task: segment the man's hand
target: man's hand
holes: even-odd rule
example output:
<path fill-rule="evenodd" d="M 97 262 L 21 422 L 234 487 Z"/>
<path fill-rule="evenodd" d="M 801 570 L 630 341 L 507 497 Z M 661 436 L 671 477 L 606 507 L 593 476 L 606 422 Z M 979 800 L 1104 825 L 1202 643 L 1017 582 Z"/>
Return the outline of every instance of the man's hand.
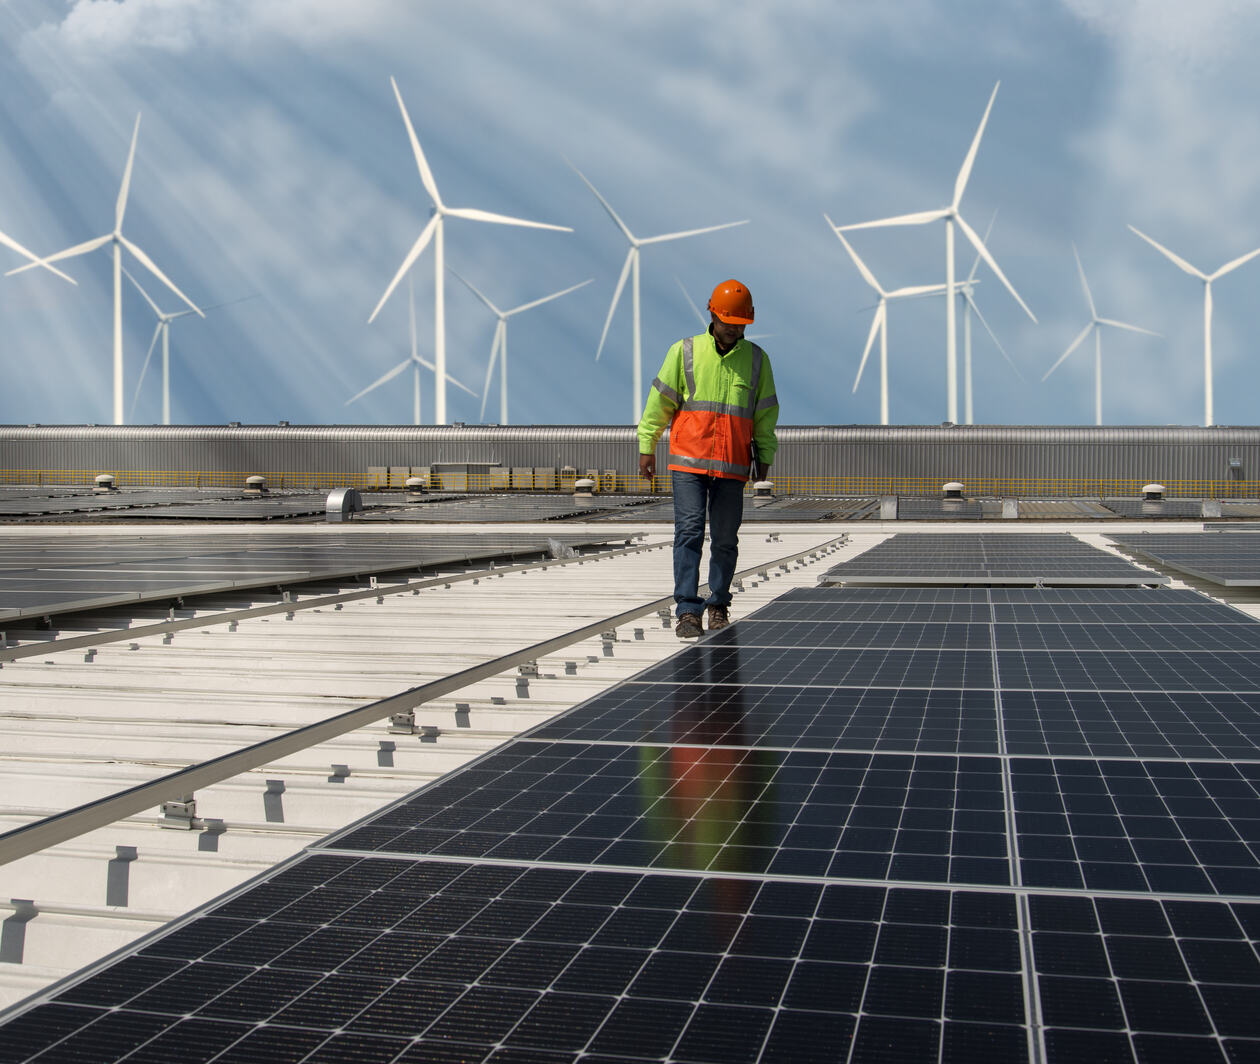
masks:
<path fill-rule="evenodd" d="M 770 466 L 759 462 L 756 465 L 754 480 L 768 480 L 770 477 Z"/>
<path fill-rule="evenodd" d="M 639 454 L 639 470 L 640 476 L 649 479 L 653 478 L 655 474 L 655 458 L 654 454 Z"/>

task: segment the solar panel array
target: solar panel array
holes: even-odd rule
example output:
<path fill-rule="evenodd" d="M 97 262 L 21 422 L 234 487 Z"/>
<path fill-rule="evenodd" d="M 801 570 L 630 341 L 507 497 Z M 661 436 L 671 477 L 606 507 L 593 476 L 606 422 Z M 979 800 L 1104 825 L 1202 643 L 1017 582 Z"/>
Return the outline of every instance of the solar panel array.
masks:
<path fill-rule="evenodd" d="M 1260 623 L 1185 588 L 803 588 L 338 834 L 298 859 L 14 1017 L 0 1029 L 0 1061 L 485 1061 L 500 1064 L 765 1061 L 1257 1061 L 1260 1051 L 1260 671 L 1252 667 Z"/>
<path fill-rule="evenodd" d="M 1100 501 L 1108 509 L 1122 517 L 1148 519 L 1170 518 L 1177 519 L 1193 519 L 1203 516 L 1203 501 L 1198 499 L 1172 499 L 1150 500 L 1134 498 L 1105 498 Z"/>
<path fill-rule="evenodd" d="M 957 534 L 900 533 L 829 569 L 821 581 L 828 584 L 994 584 L 1121 585 L 1168 583 L 1168 577 L 1138 567 L 1119 556 L 1091 546 L 1071 534 L 1004 533 Z"/>
<path fill-rule="evenodd" d="M 1260 541 L 1253 533 L 1213 531 L 1198 533 L 1147 533 L 1109 534 L 1108 538 L 1127 550 L 1157 563 L 1223 586 L 1238 587 L 1260 587 Z"/>
<path fill-rule="evenodd" d="M 607 533 L 391 534 L 324 530 L 317 535 L 293 533 L 216 536 L 155 535 L 131 537 L 109 536 L 40 536 L 0 537 L 0 621 L 182 596 L 402 570 L 415 567 L 471 563 L 480 560 L 547 553 L 553 542 L 572 548 L 616 541 L 621 537 L 611 530 Z"/>

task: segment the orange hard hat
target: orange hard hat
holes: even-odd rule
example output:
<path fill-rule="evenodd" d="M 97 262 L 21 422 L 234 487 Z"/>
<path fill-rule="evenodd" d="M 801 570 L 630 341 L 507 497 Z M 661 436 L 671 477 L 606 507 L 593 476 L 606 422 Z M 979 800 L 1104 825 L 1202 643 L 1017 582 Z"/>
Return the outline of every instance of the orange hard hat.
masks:
<path fill-rule="evenodd" d="M 754 309 L 751 295 L 747 287 L 737 280 L 729 279 L 718 284 L 715 288 L 707 308 L 723 322 L 729 324 L 751 324 L 754 320 Z"/>

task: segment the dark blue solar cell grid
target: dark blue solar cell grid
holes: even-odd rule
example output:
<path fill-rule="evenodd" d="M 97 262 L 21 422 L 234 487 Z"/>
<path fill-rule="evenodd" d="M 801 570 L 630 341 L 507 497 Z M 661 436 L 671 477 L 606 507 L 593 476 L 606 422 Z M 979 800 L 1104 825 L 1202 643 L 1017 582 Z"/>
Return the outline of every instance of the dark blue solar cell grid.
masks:
<path fill-rule="evenodd" d="M 71 987 L 9 1026 L 0 1060 L 24 1060 L 48 1046 L 48 1060 L 107 1060 L 133 1049 L 147 1061 L 569 1061 L 581 1060 L 806 1061 L 845 1059 L 851 1049 L 868 1056 L 900 1026 L 909 1026 L 914 1052 L 948 1060 L 957 1047 L 990 1047 L 969 1060 L 1024 1061 L 1027 1037 L 1015 899 L 1010 894 L 531 868 L 323 856 L 301 861 L 277 878 L 292 894 L 249 904 L 250 891 L 145 946 L 141 953 Z"/>
<path fill-rule="evenodd" d="M 891 649 L 919 651 L 947 649 L 966 650 L 991 648 L 990 624 L 986 623 L 923 623 L 919 621 L 888 622 L 766 621 L 749 617 L 737 625 L 709 635 L 709 645 L 735 644 L 744 647 L 806 647 L 815 648 Z"/>
<path fill-rule="evenodd" d="M 1260 759 L 1260 692 L 1219 694 L 1094 691 L 1002 691 L 1003 723 L 1007 752 L 1013 755 L 1054 755 L 1096 757 Z"/>
<path fill-rule="evenodd" d="M 1034 895 L 1030 899 L 1033 958 L 1049 1060 L 1246 1061 L 1260 1059 L 1260 962 L 1256 955 L 1257 905 L 1181 901 Z"/>
<path fill-rule="evenodd" d="M 1260 624 L 1250 620 L 1241 623 L 1186 624 L 1101 623 L 1039 623 L 995 624 L 992 629 L 998 649 L 1031 651 L 1073 649 L 1083 651 L 1152 651 L 1162 653 L 1170 651 L 1215 651 L 1255 653 L 1260 650 Z"/>
<path fill-rule="evenodd" d="M 399 803 L 325 843 L 335 849 L 711 871 L 996 884 L 1009 883 L 1000 761 L 981 757 L 844 754 L 694 747 L 631 747 L 521 741 Z"/>
<path fill-rule="evenodd" d="M 731 685 L 676 685 L 634 682 L 617 686 L 534 730 L 529 737 L 536 738 L 633 743 L 673 743 L 793 748 L 912 751 L 919 753 L 998 753 L 996 698 L 993 691 L 853 688 L 752 687 Z"/>
<path fill-rule="evenodd" d="M 1240 652 L 1180 651 L 1150 652 L 1119 650 L 1107 651 L 1021 651 L 999 650 L 996 658 L 1002 690 L 1103 690 L 1169 692 L 1252 692 L 1260 690 L 1260 656 Z"/>
<path fill-rule="evenodd" d="M 707 640 L 696 646 L 693 653 L 681 654 L 644 671 L 637 679 L 677 684 L 700 683 L 848 687 L 993 688 L 993 657 L 991 651 L 935 650 L 879 650 L 740 647 L 737 624 L 730 639 L 736 645 L 725 645 Z"/>
<path fill-rule="evenodd" d="M 1015 758 L 1011 767 L 1022 881 L 1025 886 L 1115 891 L 1260 895 L 1260 765 L 1202 762 Z"/>

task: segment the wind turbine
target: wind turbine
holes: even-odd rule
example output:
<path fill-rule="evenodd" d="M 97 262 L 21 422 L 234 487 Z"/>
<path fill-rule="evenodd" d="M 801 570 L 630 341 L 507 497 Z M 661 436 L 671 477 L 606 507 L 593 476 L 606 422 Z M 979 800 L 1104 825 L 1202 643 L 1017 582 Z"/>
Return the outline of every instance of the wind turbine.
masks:
<path fill-rule="evenodd" d="M 377 380 L 348 400 L 344 405 L 348 405 L 400 374 L 410 365 L 413 369 L 413 425 L 421 425 L 421 394 L 420 375 L 421 367 L 437 374 L 437 366 L 418 355 L 414 295 L 410 278 L 408 278 L 410 339 L 411 352 L 409 356 Z M 477 394 L 449 374 L 445 378 L 475 398 Z"/>
<path fill-rule="evenodd" d="M 1155 248 L 1185 272 L 1202 280 L 1204 284 L 1204 350 L 1205 426 L 1213 426 L 1213 382 L 1212 369 L 1211 326 L 1213 305 L 1211 290 L 1212 282 L 1242 265 L 1260 253 L 1260 247 L 1229 262 L 1211 274 L 1206 274 L 1131 225 L 1129 227 L 1133 232 Z"/>
<path fill-rule="evenodd" d="M 633 391 L 632 416 L 635 423 L 639 420 L 643 401 L 641 348 L 640 249 L 644 246 L 693 236 L 746 224 L 746 220 L 643 238 L 636 237 L 584 174 L 570 163 L 569 165 L 600 202 L 627 240 L 630 246 L 607 314 L 596 355 L 598 362 L 610 325 L 628 276 L 632 271 L 633 347 Z"/>
<path fill-rule="evenodd" d="M 946 334 L 948 420 L 957 423 L 957 381 L 956 304 L 953 296 L 957 289 L 955 277 L 954 228 L 955 223 L 1020 306 L 1035 323 L 1036 318 L 1001 270 L 984 243 L 962 216 L 959 207 L 1000 82 L 993 90 L 978 128 L 956 178 L 951 204 L 942 208 L 838 227 L 836 231 L 924 224 L 943 219 L 946 224 L 946 290 L 950 296 L 946 301 Z"/>
<path fill-rule="evenodd" d="M 113 419 L 115 424 L 124 424 L 121 251 L 124 246 L 138 261 L 191 308 L 192 312 L 204 317 L 202 311 L 163 273 L 143 250 L 122 234 L 122 227 L 133 168 L 140 118 L 139 112 L 135 122 L 128 156 L 115 208 L 115 224 L 111 232 L 10 271 L 15 273 L 64 259 L 88 253 L 112 243 L 114 292 L 113 343 Z"/>
<path fill-rule="evenodd" d="M 136 384 L 132 402 L 128 415 L 129 420 L 133 417 L 144 379 L 159 337 L 162 339 L 162 425 L 170 425 L 170 359 L 169 344 L 170 322 L 191 314 L 193 310 L 184 310 L 172 313 L 163 312 L 149 294 L 126 268 L 122 266 L 122 272 L 142 296 L 158 318 L 157 324 Z M 202 308 L 207 311 L 253 298 L 253 294 Z"/>
<path fill-rule="evenodd" d="M 903 287 L 892 291 L 886 291 L 846 239 L 840 229 L 824 214 L 825 218 L 846 250 L 866 282 L 878 294 L 879 298 L 852 391 L 856 392 L 876 335 L 880 335 L 880 397 L 881 425 L 889 425 L 889 407 L 887 353 L 887 304 L 890 299 L 907 297 L 945 291 L 947 285 L 941 284 Z"/>
<path fill-rule="evenodd" d="M 476 295 L 498 318 L 492 342 L 490 358 L 483 387 L 482 404 L 479 419 L 484 422 L 486 404 L 496 360 L 501 358 L 500 369 L 500 425 L 508 425 L 507 386 L 508 379 L 507 360 L 507 319 L 516 314 L 543 304 L 568 294 L 591 283 L 591 279 L 506 311 L 501 310 L 467 279 L 452 269 L 452 273 Z"/>
<path fill-rule="evenodd" d="M 368 319 L 369 324 L 373 321 L 399 282 L 432 240 L 435 250 L 434 278 L 435 296 L 435 423 L 446 424 L 446 381 L 450 379 L 446 373 L 444 290 L 445 267 L 444 256 L 443 223 L 447 216 L 470 220 L 568 232 L 572 228 L 524 220 L 476 209 L 447 207 L 443 202 L 395 80 L 391 75 L 390 81 L 400 109 L 423 185 L 434 204 L 430 218 Z"/>
<path fill-rule="evenodd" d="M 1094 368 L 1095 384 L 1095 424 L 1102 426 L 1102 401 L 1101 346 L 1100 335 L 1102 326 L 1109 326 L 1153 336 L 1161 335 L 1149 330 L 1113 319 L 1103 318 L 1098 315 L 1076 246 L 1072 245 L 1078 268 L 1078 272 L 1091 316 L 1090 322 L 1085 326 L 1059 358 L 1040 379 L 1044 382 L 1082 343 L 1092 330 L 1094 332 L 1095 348 Z"/>

